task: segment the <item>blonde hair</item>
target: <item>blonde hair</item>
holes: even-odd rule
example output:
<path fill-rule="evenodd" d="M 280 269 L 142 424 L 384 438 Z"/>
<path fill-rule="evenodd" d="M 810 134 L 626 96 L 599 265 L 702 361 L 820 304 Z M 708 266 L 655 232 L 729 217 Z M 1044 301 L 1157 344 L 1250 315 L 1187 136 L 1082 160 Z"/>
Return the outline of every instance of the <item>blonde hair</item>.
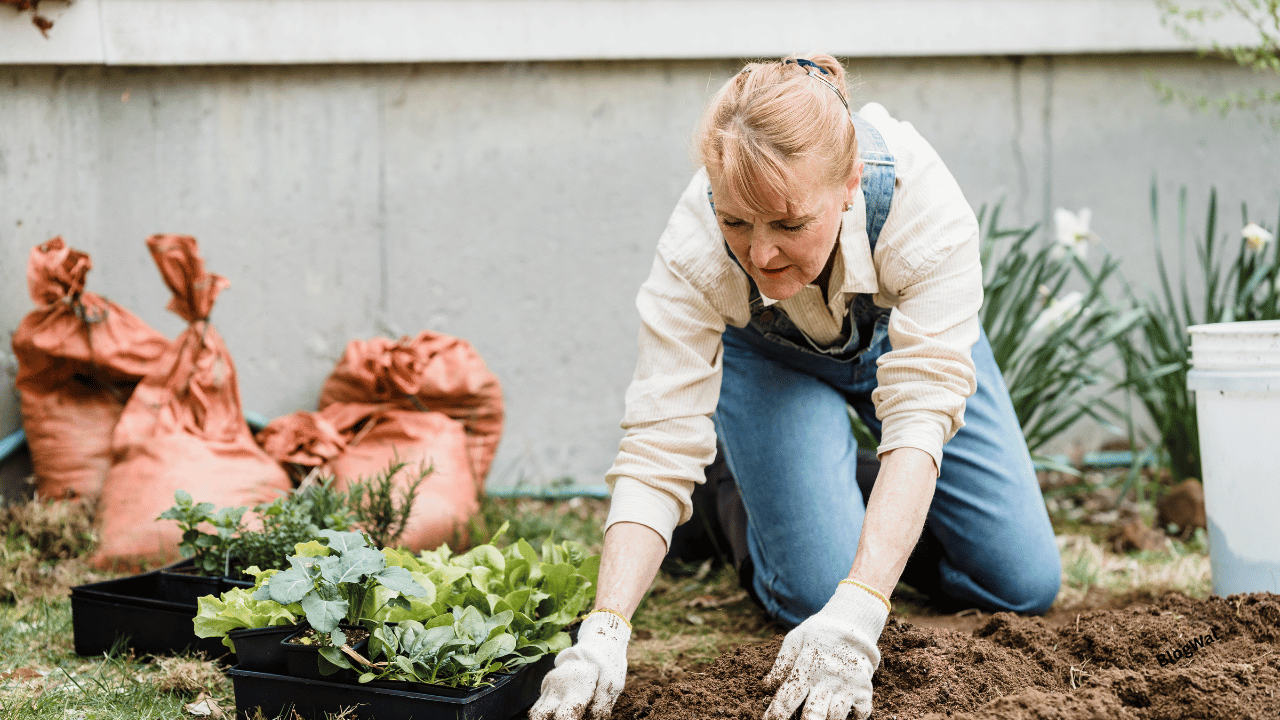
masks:
<path fill-rule="evenodd" d="M 826 168 L 826 183 L 844 183 L 855 171 L 858 153 L 856 135 L 849 115 L 844 67 L 834 57 L 824 54 L 785 57 L 781 61 L 749 63 L 717 92 L 705 112 L 694 140 L 701 164 L 727 188 L 735 203 L 762 215 L 779 211 L 778 200 L 786 197 L 785 190 L 795 186 L 793 163 L 802 158 L 819 157 Z M 794 61 L 801 57 L 822 69 L 815 71 L 825 82 L 810 76 L 810 69 Z"/>

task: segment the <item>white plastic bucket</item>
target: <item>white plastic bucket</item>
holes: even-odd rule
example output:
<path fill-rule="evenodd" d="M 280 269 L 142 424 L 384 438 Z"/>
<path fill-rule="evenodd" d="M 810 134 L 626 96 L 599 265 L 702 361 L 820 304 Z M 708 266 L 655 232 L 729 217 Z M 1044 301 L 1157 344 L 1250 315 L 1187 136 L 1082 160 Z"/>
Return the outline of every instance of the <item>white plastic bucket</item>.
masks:
<path fill-rule="evenodd" d="M 1190 326 L 1192 370 L 1188 374 L 1188 388 L 1195 393 L 1213 588 L 1216 595 L 1261 591 L 1280 592 L 1280 321 L 1257 321 Z"/>

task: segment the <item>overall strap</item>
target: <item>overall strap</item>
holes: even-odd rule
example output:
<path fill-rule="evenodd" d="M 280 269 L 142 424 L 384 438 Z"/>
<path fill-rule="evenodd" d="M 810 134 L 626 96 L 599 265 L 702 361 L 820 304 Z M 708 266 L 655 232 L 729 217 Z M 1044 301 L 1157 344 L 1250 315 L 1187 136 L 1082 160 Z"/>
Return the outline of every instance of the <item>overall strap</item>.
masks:
<path fill-rule="evenodd" d="M 872 124 L 855 112 L 851 112 L 859 148 L 859 155 L 864 164 L 861 185 L 866 207 L 866 229 L 870 247 L 873 253 L 880 233 L 887 218 L 894 193 L 896 174 L 894 158 L 882 137 Z"/>

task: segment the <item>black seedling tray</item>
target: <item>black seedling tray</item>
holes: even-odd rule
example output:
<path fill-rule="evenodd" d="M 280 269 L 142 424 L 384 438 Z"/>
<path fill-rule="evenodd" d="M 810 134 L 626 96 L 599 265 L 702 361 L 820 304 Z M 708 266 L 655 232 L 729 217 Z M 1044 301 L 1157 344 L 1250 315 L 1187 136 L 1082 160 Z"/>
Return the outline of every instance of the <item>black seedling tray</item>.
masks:
<path fill-rule="evenodd" d="M 196 606 L 199 598 L 208 595 L 218 596 L 234 588 L 250 589 L 254 587 L 254 582 L 219 576 L 206 576 L 198 574 L 191 560 L 187 560 L 172 566 L 160 569 L 158 599 L 187 605 Z"/>
<path fill-rule="evenodd" d="M 266 717 L 280 717 L 295 709 L 303 718 L 322 718 L 327 713 L 335 713 L 354 706 L 354 713 L 348 717 L 364 720 L 507 720 L 532 706 L 539 696 L 542 680 L 554 665 L 554 654 L 549 654 L 536 662 L 521 668 L 515 673 L 498 677 L 493 684 L 460 696 L 392 689 L 389 683 L 379 683 L 379 687 L 351 683 L 333 682 L 243 670 L 237 667 L 227 671 L 233 682 L 238 719 L 253 718 L 258 707 Z"/>
<path fill-rule="evenodd" d="M 98 655 L 110 650 L 119 643 L 139 653 L 157 655 L 179 653 L 186 650 L 203 651 L 208 657 L 234 661 L 234 657 L 218 638 L 197 638 L 194 632 L 193 621 L 197 610 L 196 606 L 164 600 L 160 584 L 160 570 L 133 576 L 72 587 L 71 600 L 75 651 L 81 655 Z"/>

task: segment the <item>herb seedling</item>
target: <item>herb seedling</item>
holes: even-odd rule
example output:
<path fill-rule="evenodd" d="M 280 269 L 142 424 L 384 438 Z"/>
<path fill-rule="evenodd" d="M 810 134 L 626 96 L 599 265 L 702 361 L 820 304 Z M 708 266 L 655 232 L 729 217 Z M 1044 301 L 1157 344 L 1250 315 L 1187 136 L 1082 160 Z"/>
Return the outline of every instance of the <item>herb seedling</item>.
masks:
<path fill-rule="evenodd" d="M 404 533 L 420 485 L 434 470 L 433 465 L 419 465 L 416 470 L 417 476 L 403 487 L 397 488 L 394 478 L 409 465 L 397 458 L 390 463 L 387 468 L 370 478 L 361 478 L 349 484 L 347 492 L 347 503 L 354 513 L 358 524 L 368 535 L 375 546 L 380 548 L 392 546 Z"/>
<path fill-rule="evenodd" d="M 193 558 L 196 569 L 203 575 L 229 575 L 236 539 L 244 530 L 242 519 L 246 507 L 223 508 L 215 512 L 213 504 L 205 502 L 195 503 L 190 494 L 180 489 L 175 494 L 175 505 L 165 511 L 156 519 L 176 520 L 183 534 L 178 549 L 183 558 Z M 212 525 L 216 531 L 211 534 L 200 530 L 198 526 L 204 523 Z"/>
<path fill-rule="evenodd" d="M 240 576 L 246 567 L 285 568 L 297 544 L 315 540 L 322 529 L 347 530 L 352 524 L 356 514 L 347 506 L 348 494 L 332 488 L 331 478 L 269 503 L 263 503 L 253 508 L 263 522 L 260 530 L 249 532 L 243 521 L 245 507 L 215 509 L 211 502 L 194 503 L 189 493 L 181 490 L 175 492 L 175 504 L 157 518 L 177 521 L 183 533 L 178 551 L 185 558 L 194 558 L 197 571 L 204 575 Z M 206 523 L 215 531 L 209 534 L 199 528 Z"/>

